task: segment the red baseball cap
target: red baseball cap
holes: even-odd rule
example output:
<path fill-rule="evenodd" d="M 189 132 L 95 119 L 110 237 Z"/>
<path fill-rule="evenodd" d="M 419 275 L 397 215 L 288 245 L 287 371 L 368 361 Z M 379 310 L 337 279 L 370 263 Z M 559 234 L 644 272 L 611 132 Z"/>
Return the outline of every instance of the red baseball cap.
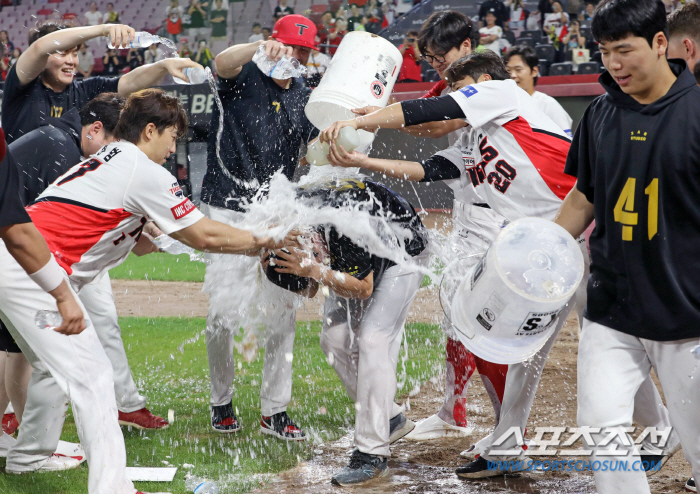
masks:
<path fill-rule="evenodd" d="M 288 15 L 281 18 L 275 23 L 271 37 L 276 40 L 286 45 L 294 45 L 301 46 L 313 49 L 318 49 L 315 40 L 317 33 L 317 29 L 314 23 L 309 19 L 304 16 L 296 14 Z"/>

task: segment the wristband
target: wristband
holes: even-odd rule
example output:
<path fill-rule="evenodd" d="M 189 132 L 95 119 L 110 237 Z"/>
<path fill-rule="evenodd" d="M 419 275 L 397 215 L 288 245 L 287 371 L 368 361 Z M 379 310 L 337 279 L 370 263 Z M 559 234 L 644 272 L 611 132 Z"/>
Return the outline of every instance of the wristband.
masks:
<path fill-rule="evenodd" d="M 50 292 L 56 289 L 64 279 L 64 272 L 55 260 L 53 253 L 49 262 L 36 272 L 28 275 L 28 276 L 45 291 Z"/>

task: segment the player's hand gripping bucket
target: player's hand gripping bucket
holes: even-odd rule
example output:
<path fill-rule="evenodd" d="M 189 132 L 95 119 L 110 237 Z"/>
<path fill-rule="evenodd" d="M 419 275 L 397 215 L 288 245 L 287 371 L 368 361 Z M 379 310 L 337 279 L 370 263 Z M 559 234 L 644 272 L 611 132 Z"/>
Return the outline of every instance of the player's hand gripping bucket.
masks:
<path fill-rule="evenodd" d="M 462 281 L 452 302 L 451 319 L 460 340 L 475 355 L 492 362 L 502 364 L 518 363 L 532 357 L 544 344 L 555 329 L 559 316 L 571 299 L 582 279 L 584 271 L 584 259 L 580 248 L 575 240 L 566 230 L 552 222 L 537 218 L 523 218 L 510 223 L 499 234 L 479 263 L 470 270 Z"/>
<path fill-rule="evenodd" d="M 312 124 L 320 130 L 324 130 L 332 124 L 340 120 L 355 119 L 352 109 L 368 106 L 385 107 L 391 94 L 402 64 L 402 55 L 394 45 L 382 37 L 366 32 L 354 31 L 345 35 L 319 85 L 311 94 L 305 109 L 306 116 Z M 363 152 L 372 142 L 375 134 L 365 131 L 360 131 L 360 142 L 358 150 Z"/>

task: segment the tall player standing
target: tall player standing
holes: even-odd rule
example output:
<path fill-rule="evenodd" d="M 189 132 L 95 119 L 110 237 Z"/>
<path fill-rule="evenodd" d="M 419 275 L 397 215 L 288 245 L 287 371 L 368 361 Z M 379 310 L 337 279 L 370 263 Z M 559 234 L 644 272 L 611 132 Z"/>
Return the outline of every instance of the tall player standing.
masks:
<path fill-rule="evenodd" d="M 588 300 L 578 357 L 578 426 L 620 428 L 632 426 L 634 395 L 654 367 L 664 392 L 672 423 L 680 435 L 684 455 L 692 467 L 694 478 L 700 478 L 700 388 L 697 382 L 699 363 L 691 351 L 698 346 L 700 335 L 700 304 L 699 291 L 700 267 L 695 260 L 700 239 L 700 185 L 694 176 L 700 164 L 700 88 L 682 60 L 667 61 L 666 12 L 662 0 L 606 0 L 597 7 L 592 23 L 592 33 L 599 45 L 607 72 L 599 78 L 606 92 L 589 106 L 579 126 L 568 157 L 566 171 L 577 178 L 576 187 L 568 194 L 555 220 L 573 235 L 580 235 L 593 220 L 597 223 L 590 239 L 592 270 L 588 286 Z M 631 471 L 594 471 L 597 490 L 602 494 L 623 492 L 650 493 L 643 472 Z M 613 446 L 624 452 L 618 456 L 600 456 L 595 448 L 592 460 L 631 461 L 622 437 L 615 438 Z"/>
<path fill-rule="evenodd" d="M 134 93 L 127 102 L 115 132 L 120 141 L 105 147 L 93 157 L 75 166 L 50 186 L 27 211 L 47 242 L 59 265 L 43 276 L 57 284 L 67 277 L 72 287 L 77 290 L 124 260 L 141 239 L 142 227 L 150 218 L 167 234 L 196 249 L 231 254 L 258 253 L 260 249 L 278 247 L 270 240 L 205 218 L 190 201 L 175 194 L 172 188 L 174 177 L 160 166 L 175 149 L 176 139 L 187 130 L 187 116 L 178 99 L 155 88 Z M 68 336 L 35 326 L 37 310 L 56 310 L 56 302 L 39 287 L 10 256 L 4 244 L 0 248 L 0 263 L 3 267 L 3 275 L 0 279 L 0 316 L 31 363 L 41 361 L 66 394 L 69 389 L 81 441 L 85 448 L 89 466 L 88 490 L 90 494 L 134 494 L 135 489 L 126 476 L 126 455 L 123 437 L 119 428 L 111 365 L 88 317 L 84 328 L 72 328 Z M 35 399 L 30 386 L 27 409 Z"/>

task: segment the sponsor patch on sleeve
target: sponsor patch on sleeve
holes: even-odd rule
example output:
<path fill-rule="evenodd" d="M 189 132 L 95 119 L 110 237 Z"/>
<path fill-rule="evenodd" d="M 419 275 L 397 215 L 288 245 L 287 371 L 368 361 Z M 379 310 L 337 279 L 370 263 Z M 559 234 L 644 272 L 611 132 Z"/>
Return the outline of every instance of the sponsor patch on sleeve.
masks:
<path fill-rule="evenodd" d="M 184 217 L 197 208 L 188 198 L 179 204 L 171 208 L 171 211 L 175 219 L 178 220 Z"/>
<path fill-rule="evenodd" d="M 468 98 L 478 93 L 478 91 L 474 87 L 470 85 L 463 88 L 459 91 L 461 92 Z"/>

